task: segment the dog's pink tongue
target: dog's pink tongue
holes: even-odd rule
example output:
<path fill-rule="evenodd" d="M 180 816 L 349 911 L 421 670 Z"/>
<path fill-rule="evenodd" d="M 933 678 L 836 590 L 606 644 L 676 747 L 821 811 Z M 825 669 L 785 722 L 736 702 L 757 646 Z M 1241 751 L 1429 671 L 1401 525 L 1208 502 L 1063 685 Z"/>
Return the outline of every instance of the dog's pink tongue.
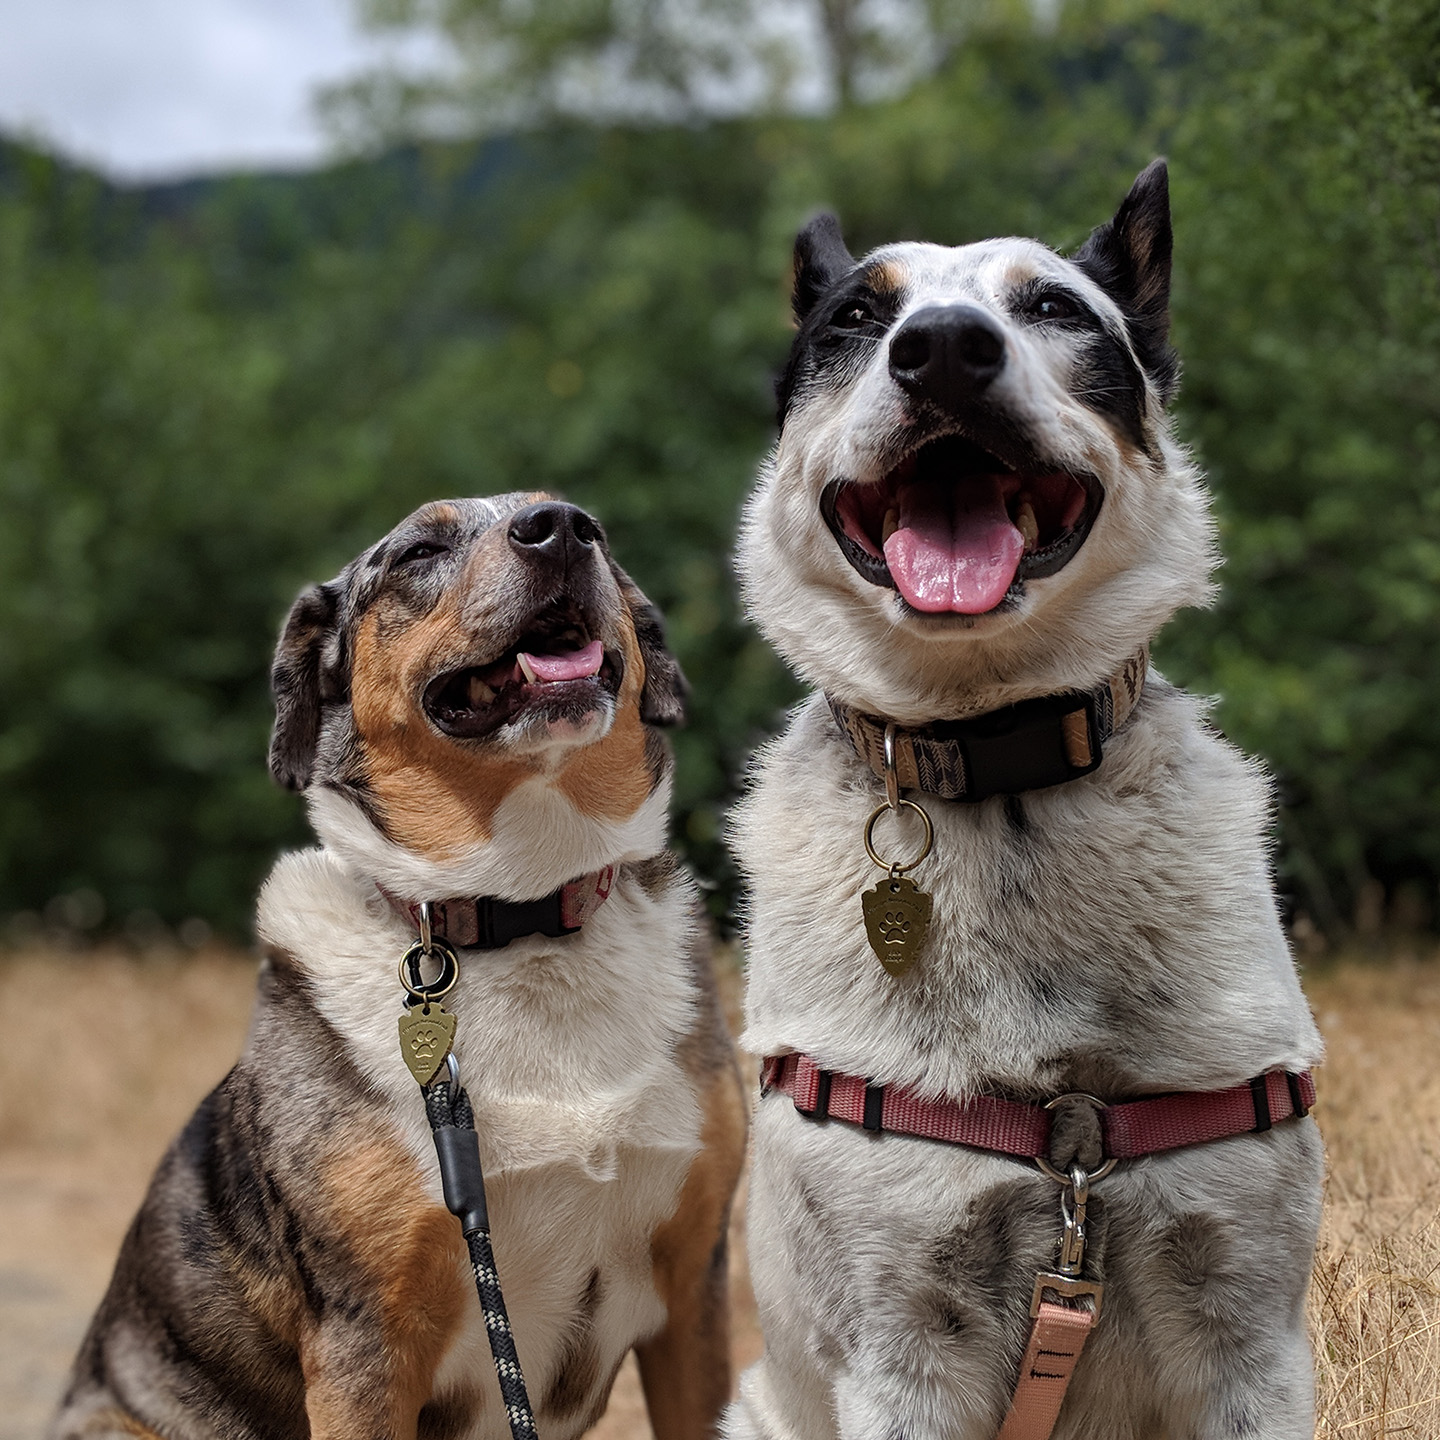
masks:
<path fill-rule="evenodd" d="M 897 496 L 899 526 L 882 547 L 893 579 L 906 600 L 920 612 L 986 613 L 1000 603 L 1012 583 L 1024 550 L 1024 536 L 1011 522 L 1005 504 L 1000 476 L 966 478 L 962 493 L 947 493 L 948 488 L 926 483 L 902 486 Z"/>
<path fill-rule="evenodd" d="M 603 646 L 599 640 L 594 640 L 582 650 L 559 654 L 542 655 L 524 652 L 524 657 L 539 682 L 556 682 L 590 677 L 598 673 L 603 663 Z"/>

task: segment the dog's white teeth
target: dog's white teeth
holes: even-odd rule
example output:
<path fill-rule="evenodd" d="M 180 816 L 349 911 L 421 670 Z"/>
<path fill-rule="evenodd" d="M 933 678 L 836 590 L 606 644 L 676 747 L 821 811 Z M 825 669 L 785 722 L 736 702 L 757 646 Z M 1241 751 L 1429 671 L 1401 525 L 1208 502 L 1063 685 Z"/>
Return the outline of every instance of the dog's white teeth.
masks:
<path fill-rule="evenodd" d="M 881 544 L 884 545 L 899 527 L 897 510 L 893 507 L 888 509 L 884 517 L 881 534 Z"/>
<path fill-rule="evenodd" d="M 1024 538 L 1024 548 L 1026 552 L 1032 551 L 1036 546 L 1038 539 L 1038 526 L 1032 504 L 1027 499 L 1019 505 L 1014 523 Z"/>
<path fill-rule="evenodd" d="M 468 699 L 470 707 L 475 708 L 490 704 L 495 698 L 496 693 L 494 689 L 483 681 L 477 676 L 470 676 L 468 683 Z"/>
<path fill-rule="evenodd" d="M 538 677 L 528 658 L 525 654 L 521 653 L 517 655 L 518 662 L 527 682 L 534 683 Z"/>

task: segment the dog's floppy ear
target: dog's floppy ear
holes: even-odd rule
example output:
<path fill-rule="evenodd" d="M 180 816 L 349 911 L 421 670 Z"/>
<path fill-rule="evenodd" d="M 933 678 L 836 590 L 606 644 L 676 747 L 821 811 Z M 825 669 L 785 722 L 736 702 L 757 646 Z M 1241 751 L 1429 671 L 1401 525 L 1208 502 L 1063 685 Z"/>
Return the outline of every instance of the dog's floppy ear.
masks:
<path fill-rule="evenodd" d="M 689 687 L 678 662 L 666 646 L 663 623 L 659 610 L 645 596 L 621 567 L 612 560 L 611 564 L 623 598 L 629 611 L 646 672 L 640 698 L 640 717 L 645 724 L 661 727 L 670 727 L 682 724 L 685 718 L 685 700 Z"/>
<path fill-rule="evenodd" d="M 831 212 L 822 212 L 810 220 L 797 236 L 794 253 L 794 283 L 792 303 L 796 322 L 803 322 L 821 295 L 857 264 L 846 248 L 838 218 Z"/>
<path fill-rule="evenodd" d="M 1168 343 L 1172 245 L 1172 232 L 1166 161 L 1162 158 L 1154 160 L 1137 178 L 1111 221 L 1097 228 L 1074 257 L 1074 262 L 1114 298 L 1126 313 L 1137 354 L 1168 400 L 1178 377 L 1178 362 Z"/>
<path fill-rule="evenodd" d="M 303 591 L 294 603 L 283 628 L 272 667 L 271 682 L 276 704 L 276 718 L 269 753 L 269 764 L 272 775 L 279 784 L 293 790 L 303 790 L 312 778 L 319 740 L 322 696 L 322 669 L 326 645 L 335 627 L 338 611 L 338 590 L 332 585 L 314 585 Z"/>

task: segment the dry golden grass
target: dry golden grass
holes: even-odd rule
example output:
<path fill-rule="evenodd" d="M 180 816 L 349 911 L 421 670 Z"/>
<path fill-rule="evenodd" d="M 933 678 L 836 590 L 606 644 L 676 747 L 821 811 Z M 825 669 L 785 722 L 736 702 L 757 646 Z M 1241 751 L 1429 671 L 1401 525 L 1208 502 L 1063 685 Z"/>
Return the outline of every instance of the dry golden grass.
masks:
<path fill-rule="evenodd" d="M 1331 1161 L 1325 1223 L 1311 1292 L 1310 1315 L 1321 1391 L 1319 1435 L 1354 1440 L 1393 1435 L 1440 1437 L 1440 1052 L 1440 965 L 1434 960 L 1334 965 L 1306 985 L 1330 1048 L 1320 1079 L 1318 1114 Z"/>
<path fill-rule="evenodd" d="M 192 959 L 134 959 L 118 954 L 30 954 L 0 959 L 0 1011 L 8 1020 L 0 1057 L 0 1440 L 37 1438 L 90 1312 L 103 1290 L 119 1241 L 159 1154 L 201 1096 L 228 1068 L 243 1040 L 253 982 L 250 959 L 214 951 Z M 1307 986 L 1330 1047 L 1317 1110 L 1332 1163 L 1325 1226 L 1311 1299 L 1325 1440 L 1376 1440 L 1382 1436 L 1440 1438 L 1440 960 L 1393 959 L 1386 962 L 1343 961 L 1308 977 Z M 642 1440 L 650 1434 L 633 1369 L 627 1366 L 596 1440 Z M 736 1361 L 744 1364 L 758 1355 L 759 1339 L 743 1267 L 742 1216 L 736 1216 Z M 738 987 L 732 963 L 722 957 L 721 978 L 733 1006 Z"/>

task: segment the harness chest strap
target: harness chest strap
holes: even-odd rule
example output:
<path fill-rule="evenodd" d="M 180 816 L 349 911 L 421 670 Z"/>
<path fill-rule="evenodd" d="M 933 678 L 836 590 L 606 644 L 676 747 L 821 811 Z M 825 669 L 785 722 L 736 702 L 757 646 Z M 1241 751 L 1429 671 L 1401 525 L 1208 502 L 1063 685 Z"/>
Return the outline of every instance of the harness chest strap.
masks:
<path fill-rule="evenodd" d="M 762 1097 L 776 1090 L 789 1095 L 800 1113 L 818 1120 L 834 1117 L 876 1132 L 889 1131 L 1046 1162 L 1054 1116 L 1047 1107 L 985 1095 L 933 1100 L 900 1086 L 875 1086 L 865 1079 L 824 1070 L 807 1054 L 768 1056 L 762 1068 Z M 1316 1098 L 1312 1073 L 1274 1070 L 1223 1090 L 1155 1096 L 1101 1107 L 1098 1116 L 1103 1144 L 1103 1164 L 1269 1129 L 1274 1123 L 1307 1115 Z M 1098 1317 L 1099 1285 L 1070 1284 L 1063 1275 L 1038 1275 L 1032 1306 L 1033 1321 L 1011 1406 L 996 1440 L 1049 1440 L 1078 1361 Z M 1045 1298 L 1047 1293 L 1061 1293 L 1059 1286 L 1093 1299 L 1070 1305 Z"/>
<path fill-rule="evenodd" d="M 1054 1429 L 1074 1369 L 1099 1312 L 1084 1306 L 1071 1307 L 1044 1301 L 1039 1304 L 1023 1358 L 1016 1391 L 997 1440 L 1048 1440 Z"/>
<path fill-rule="evenodd" d="M 814 1119 L 837 1118 L 874 1131 L 890 1131 L 1035 1160 L 1048 1157 L 1053 1112 L 1040 1105 L 988 1095 L 930 1099 L 902 1086 L 876 1086 L 865 1079 L 824 1070 L 808 1055 L 792 1053 L 766 1058 L 762 1071 L 762 1095 L 778 1090 L 792 1097 L 797 1110 Z M 1106 1105 L 1098 1112 L 1105 1159 L 1129 1159 L 1270 1128 L 1276 1122 L 1308 1114 L 1316 1095 L 1311 1071 L 1296 1073 L 1275 1070 L 1236 1086 L 1214 1091 L 1169 1094 Z"/>

